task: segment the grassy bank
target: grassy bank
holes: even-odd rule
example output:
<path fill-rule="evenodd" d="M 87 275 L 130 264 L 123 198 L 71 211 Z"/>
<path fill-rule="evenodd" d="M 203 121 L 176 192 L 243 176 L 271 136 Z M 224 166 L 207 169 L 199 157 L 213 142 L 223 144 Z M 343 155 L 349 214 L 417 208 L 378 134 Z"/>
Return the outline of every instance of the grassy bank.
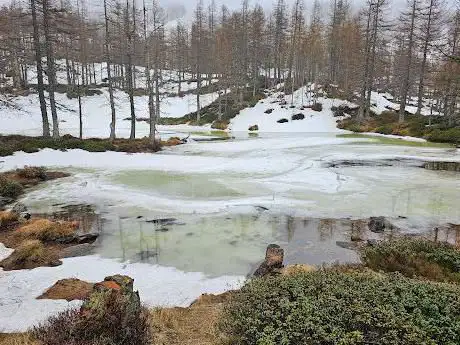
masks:
<path fill-rule="evenodd" d="M 14 152 L 23 151 L 29 153 L 37 152 L 42 149 L 47 148 L 58 150 L 80 149 L 91 152 L 102 152 L 111 151 L 132 153 L 141 152 L 156 152 L 160 150 L 161 146 L 156 145 L 152 145 L 151 141 L 147 138 L 131 140 L 127 139 L 118 139 L 114 140 L 93 138 L 89 139 L 81 139 L 73 137 L 69 135 L 65 135 L 58 139 L 39 137 L 33 137 L 13 135 L 7 136 L 0 136 L 0 157 L 14 154 Z M 169 147 L 170 141 L 160 143 Z"/>
<path fill-rule="evenodd" d="M 388 134 L 403 136 L 409 136 L 423 138 L 436 143 L 447 143 L 456 145 L 460 145 L 460 126 L 450 127 L 447 125 L 442 117 L 416 116 L 418 115 L 407 114 L 403 123 L 399 123 L 399 116 L 396 112 L 386 111 L 379 115 L 375 115 L 363 120 L 358 120 L 356 116 L 340 121 L 338 125 L 339 128 L 349 130 L 357 133 L 372 132 L 389 135 Z"/>

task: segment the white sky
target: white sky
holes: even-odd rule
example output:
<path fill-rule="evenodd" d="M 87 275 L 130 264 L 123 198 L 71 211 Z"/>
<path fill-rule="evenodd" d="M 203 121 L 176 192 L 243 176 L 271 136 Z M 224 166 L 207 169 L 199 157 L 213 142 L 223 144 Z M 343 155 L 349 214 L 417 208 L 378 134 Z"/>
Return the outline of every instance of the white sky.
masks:
<path fill-rule="evenodd" d="M 191 17 L 194 8 L 197 2 L 196 0 L 159 0 L 161 5 L 165 8 L 170 7 L 183 6 L 187 12 L 187 17 Z M 98 12 L 102 11 L 103 0 L 78 0 L 87 4 L 91 12 Z M 226 4 L 229 9 L 236 9 L 241 6 L 242 0 L 215 0 L 217 6 L 219 9 L 222 4 Z M 390 0 L 390 9 L 393 14 L 396 14 L 405 7 L 406 0 Z M 271 9 L 276 0 L 249 0 L 250 7 L 256 4 L 260 4 L 267 9 Z M 331 0 L 320 0 L 323 6 L 323 14 L 328 15 Z M 360 7 L 367 0 L 348 0 L 352 7 L 356 9 Z M 0 6 L 11 3 L 13 1 L 21 3 L 28 3 L 28 0 L 0 0 Z M 304 0 L 307 15 L 312 6 L 314 0 Z M 452 8 L 455 1 L 460 2 L 460 0 L 443 0 L 451 6 L 448 7 Z M 295 0 L 284 0 L 288 6 L 292 6 Z M 206 7 L 206 5 L 212 0 L 203 0 Z M 141 5 L 143 0 L 135 0 Z M 70 0 L 76 4 L 77 0 Z M 152 0 L 145 0 L 147 4 Z M 108 0 L 109 4 L 113 0 Z"/>

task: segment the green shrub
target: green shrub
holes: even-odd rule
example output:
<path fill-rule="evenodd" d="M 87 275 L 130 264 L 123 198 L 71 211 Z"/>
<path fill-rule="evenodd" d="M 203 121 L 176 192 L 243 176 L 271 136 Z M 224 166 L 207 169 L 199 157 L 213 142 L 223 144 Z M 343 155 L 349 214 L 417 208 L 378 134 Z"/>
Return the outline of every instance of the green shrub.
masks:
<path fill-rule="evenodd" d="M 456 285 L 438 284 L 413 280 L 397 275 L 388 276 L 366 273 L 342 273 L 330 271 L 319 271 L 311 273 L 272 277 L 249 281 L 232 299 L 224 308 L 219 327 L 230 344 L 251 345 L 297 345 L 374 344 L 397 345 L 435 344 L 452 345 L 460 343 L 460 287 Z"/>
<path fill-rule="evenodd" d="M 33 335 L 44 344 L 50 345 L 151 345 L 149 318 L 148 311 L 131 300 L 129 295 L 122 294 L 116 291 L 109 291 L 93 292 L 85 303 L 88 308 L 83 312 L 76 310 L 69 310 L 50 318 L 46 323 L 34 329 Z"/>
<path fill-rule="evenodd" d="M 4 197 L 9 198 L 15 199 L 23 193 L 23 186 L 19 183 L 15 181 L 10 180 L 2 176 L 0 176 L 0 196 Z"/>
<path fill-rule="evenodd" d="M 452 143 L 456 144 L 460 143 L 460 127 L 454 127 L 456 128 L 445 129 L 447 130 L 436 129 L 432 131 L 432 132 L 428 134 L 427 139 L 434 142 Z"/>
<path fill-rule="evenodd" d="M 410 278 L 417 277 L 423 277 L 432 280 L 454 282 L 460 282 L 460 251 L 450 244 L 420 239 L 403 238 L 391 241 L 385 241 L 372 246 L 364 247 L 361 251 L 361 259 L 365 265 L 374 270 L 379 270 L 387 272 L 398 272 Z"/>
<path fill-rule="evenodd" d="M 393 130 L 393 128 L 391 124 L 387 124 L 380 126 L 376 128 L 375 132 L 387 135 L 388 134 L 392 134 Z"/>
<path fill-rule="evenodd" d="M 399 114 L 393 111 L 386 110 L 388 111 L 383 111 L 381 114 L 376 117 L 380 123 L 385 124 L 397 123 L 399 120 Z"/>

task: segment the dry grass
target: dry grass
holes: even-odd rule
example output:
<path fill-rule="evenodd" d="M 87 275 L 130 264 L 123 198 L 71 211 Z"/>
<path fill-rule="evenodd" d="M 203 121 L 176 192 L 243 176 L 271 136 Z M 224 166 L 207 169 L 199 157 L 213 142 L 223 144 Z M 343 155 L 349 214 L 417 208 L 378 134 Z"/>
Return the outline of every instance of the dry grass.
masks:
<path fill-rule="evenodd" d="M 37 299 L 68 300 L 66 301 L 81 300 L 85 300 L 89 296 L 93 289 L 94 284 L 90 283 L 74 278 L 64 279 L 57 282 L 51 287 L 44 292 L 41 296 L 37 297 Z"/>
<path fill-rule="evenodd" d="M 231 294 L 227 293 L 225 294 L 216 296 L 210 295 L 204 295 L 200 298 L 188 308 L 170 308 L 156 309 L 151 312 L 151 319 L 153 330 L 153 345 L 214 345 L 222 343 L 220 335 L 216 329 L 216 325 L 223 307 L 223 303 L 228 299 Z"/>
<path fill-rule="evenodd" d="M 51 248 L 46 248 L 39 240 L 26 240 L 18 246 L 10 256 L 0 262 L 0 266 L 6 270 L 31 269 L 43 266 L 56 266 L 61 263 L 58 258 L 57 252 Z"/>
<path fill-rule="evenodd" d="M 0 345 L 40 345 L 41 343 L 33 338 L 29 333 L 0 333 Z"/>
<path fill-rule="evenodd" d="M 15 231 L 15 236 L 21 239 L 34 239 L 39 240 L 43 242 L 52 242 L 62 238 L 70 236 L 74 234 L 77 230 L 78 224 L 74 222 L 69 222 L 61 221 L 57 222 L 46 219 L 36 219 L 29 222 Z"/>
<path fill-rule="evenodd" d="M 312 272 L 317 270 L 316 267 L 310 265 L 304 264 L 293 264 L 295 265 L 290 265 L 286 266 L 281 270 L 281 274 L 284 275 L 290 276 L 291 275 L 302 273 L 307 273 Z"/>
<path fill-rule="evenodd" d="M 17 222 L 18 220 L 18 215 L 15 213 L 8 211 L 0 211 L 0 230 L 7 229 L 13 224 Z"/>

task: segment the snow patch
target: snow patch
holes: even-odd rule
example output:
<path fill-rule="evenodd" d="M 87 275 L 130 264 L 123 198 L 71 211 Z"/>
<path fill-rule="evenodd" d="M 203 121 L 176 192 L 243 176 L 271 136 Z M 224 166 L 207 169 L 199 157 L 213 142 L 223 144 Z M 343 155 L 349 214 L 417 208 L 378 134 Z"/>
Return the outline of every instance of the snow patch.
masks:
<path fill-rule="evenodd" d="M 159 306 L 170 307 L 175 306 L 186 307 L 203 293 L 219 294 L 229 290 L 239 288 L 243 283 L 245 278 L 241 276 L 225 276 L 213 278 L 198 272 L 183 272 L 174 268 L 142 263 L 125 263 L 96 256 L 87 256 L 83 257 L 63 259 L 63 264 L 58 267 L 46 267 L 29 270 L 24 270 L 4 272 L 0 270 L 0 332 L 22 332 L 45 320 L 50 316 L 72 307 L 78 307 L 81 302 L 77 301 L 69 302 L 62 300 L 37 300 L 36 298 L 60 279 L 75 278 L 91 282 L 101 281 L 107 276 L 115 274 L 128 275 L 134 279 L 134 288 L 139 291 L 143 303 L 150 307 Z"/>

